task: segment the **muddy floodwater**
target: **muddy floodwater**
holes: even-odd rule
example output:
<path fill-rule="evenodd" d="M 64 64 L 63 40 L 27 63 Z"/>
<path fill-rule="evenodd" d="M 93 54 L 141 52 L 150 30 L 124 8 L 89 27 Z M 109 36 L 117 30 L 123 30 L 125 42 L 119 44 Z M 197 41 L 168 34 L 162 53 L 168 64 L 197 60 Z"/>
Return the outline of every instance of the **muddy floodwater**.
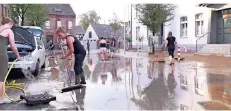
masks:
<path fill-rule="evenodd" d="M 100 61 L 96 53 L 91 55 L 92 56 L 86 57 L 84 66 L 83 66 L 88 85 L 82 89 L 64 93 L 60 93 L 60 91 L 63 87 L 73 83 L 74 81 L 73 61 L 70 60 L 66 61 L 55 58 L 47 58 L 47 67 L 41 71 L 41 73 L 35 80 L 31 81 L 24 79 L 17 80 L 23 82 L 27 81 L 24 87 L 28 94 L 38 94 L 46 92 L 57 97 L 57 101 L 53 101 L 48 104 L 43 104 L 36 106 L 26 106 L 24 101 L 17 103 L 10 103 L 6 99 L 6 103 L 0 103 L 0 110 L 38 110 L 61 109 L 71 110 L 75 109 L 84 110 L 204 110 L 230 110 L 231 94 L 231 72 L 223 73 L 214 73 L 219 71 L 213 71 L 214 69 L 205 68 L 203 62 L 189 61 L 176 62 L 175 64 L 171 66 L 166 63 L 149 62 L 149 58 L 130 58 L 120 57 L 104 62 Z M 16 99 L 20 95 L 18 91 L 13 92 L 9 90 L 9 94 Z"/>

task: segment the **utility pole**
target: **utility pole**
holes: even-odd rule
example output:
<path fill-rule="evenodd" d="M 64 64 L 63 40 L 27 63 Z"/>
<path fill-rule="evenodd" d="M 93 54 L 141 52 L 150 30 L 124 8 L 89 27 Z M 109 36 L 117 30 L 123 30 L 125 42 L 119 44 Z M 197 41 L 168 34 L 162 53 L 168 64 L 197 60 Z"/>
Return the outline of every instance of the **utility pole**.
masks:
<path fill-rule="evenodd" d="M 125 55 L 126 47 L 125 49 L 126 44 L 126 40 L 125 42 L 126 38 L 125 40 L 126 36 L 126 24 L 125 26 L 126 22 L 125 24 L 126 18 L 126 3 L 124 6 L 124 53 Z"/>
<path fill-rule="evenodd" d="M 130 48 L 132 48 L 132 43 L 133 39 L 132 38 L 132 28 L 133 30 L 132 25 L 132 11 L 133 13 L 132 8 L 133 5 L 131 3 L 131 41 Z"/>

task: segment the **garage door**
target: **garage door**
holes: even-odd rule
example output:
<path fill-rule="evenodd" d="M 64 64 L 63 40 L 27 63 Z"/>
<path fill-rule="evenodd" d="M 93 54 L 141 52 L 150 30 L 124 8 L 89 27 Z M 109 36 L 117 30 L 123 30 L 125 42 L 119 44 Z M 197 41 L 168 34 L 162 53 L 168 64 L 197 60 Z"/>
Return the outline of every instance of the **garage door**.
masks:
<path fill-rule="evenodd" d="M 89 41 L 90 45 L 90 49 L 97 49 L 97 40 L 91 40 Z M 87 41 L 86 39 L 83 43 L 86 50 L 87 46 Z"/>

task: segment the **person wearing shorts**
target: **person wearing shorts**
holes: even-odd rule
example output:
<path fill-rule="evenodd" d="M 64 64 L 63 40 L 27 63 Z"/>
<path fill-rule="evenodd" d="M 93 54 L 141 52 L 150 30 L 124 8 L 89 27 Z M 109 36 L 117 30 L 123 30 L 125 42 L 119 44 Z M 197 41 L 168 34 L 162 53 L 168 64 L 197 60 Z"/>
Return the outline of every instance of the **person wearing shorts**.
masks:
<path fill-rule="evenodd" d="M 115 38 L 112 38 L 110 52 L 111 50 L 111 57 L 115 57 L 116 47 L 115 49 L 116 45 L 116 41 Z"/>
<path fill-rule="evenodd" d="M 169 59 L 169 63 L 172 64 L 173 64 L 174 54 L 176 42 L 176 39 L 173 35 L 172 37 L 172 33 L 171 30 L 168 34 L 168 36 L 166 40 L 165 47 L 166 48 L 168 49 Z"/>
<path fill-rule="evenodd" d="M 105 39 L 103 38 L 101 38 L 100 42 L 99 40 L 100 51 L 102 52 L 106 52 L 107 48 L 106 45 L 107 47 L 107 43 Z"/>
<path fill-rule="evenodd" d="M 109 39 L 106 39 L 106 54 L 107 52 L 110 56 L 110 43 Z"/>

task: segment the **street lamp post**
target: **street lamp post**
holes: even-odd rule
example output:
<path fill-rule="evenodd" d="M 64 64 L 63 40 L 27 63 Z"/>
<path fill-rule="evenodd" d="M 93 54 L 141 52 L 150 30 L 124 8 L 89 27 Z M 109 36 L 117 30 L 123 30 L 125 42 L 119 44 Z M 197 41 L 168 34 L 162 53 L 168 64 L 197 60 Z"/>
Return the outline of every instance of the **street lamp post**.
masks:
<path fill-rule="evenodd" d="M 126 38 L 125 40 L 126 36 L 126 26 L 125 21 L 126 17 L 125 19 L 126 13 L 126 3 L 124 6 L 124 55 L 126 50 L 125 43 L 126 45 Z"/>

